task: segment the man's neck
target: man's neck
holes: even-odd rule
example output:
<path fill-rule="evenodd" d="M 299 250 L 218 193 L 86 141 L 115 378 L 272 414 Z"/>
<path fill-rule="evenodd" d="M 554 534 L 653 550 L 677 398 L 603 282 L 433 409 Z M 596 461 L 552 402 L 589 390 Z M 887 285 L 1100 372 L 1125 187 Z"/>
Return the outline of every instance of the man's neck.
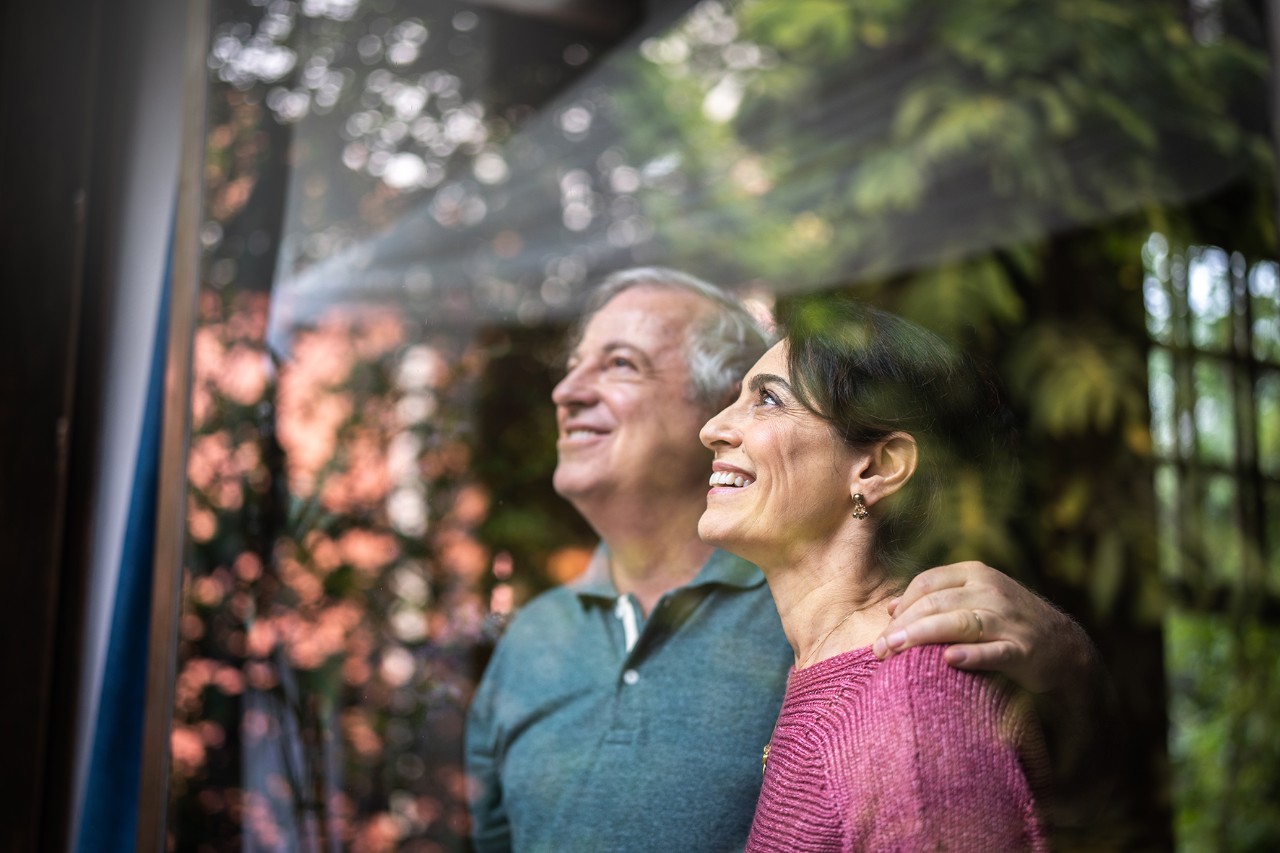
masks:
<path fill-rule="evenodd" d="M 633 594 L 640 604 L 643 614 L 649 614 L 664 594 L 688 583 L 696 576 L 713 552 L 713 548 L 701 542 L 696 536 L 680 541 L 671 541 L 655 544 L 653 540 L 623 544 L 607 539 L 603 540 L 610 553 L 610 569 L 613 581 L 620 594 Z"/>
<path fill-rule="evenodd" d="M 703 499 L 700 493 L 696 500 L 683 501 L 684 507 L 669 501 L 657 501 L 645 507 L 604 513 L 599 507 L 579 508 L 609 551 L 611 577 L 620 594 L 634 594 L 646 616 L 666 592 L 688 583 L 696 576 L 714 550 L 697 537 L 697 524 L 703 509 Z"/>

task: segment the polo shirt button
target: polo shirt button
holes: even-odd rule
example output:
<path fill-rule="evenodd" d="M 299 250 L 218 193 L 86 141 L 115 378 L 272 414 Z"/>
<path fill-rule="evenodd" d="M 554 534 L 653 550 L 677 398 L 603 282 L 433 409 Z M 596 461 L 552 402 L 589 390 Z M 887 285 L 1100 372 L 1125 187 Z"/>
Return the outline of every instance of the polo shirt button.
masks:
<path fill-rule="evenodd" d="M 639 673 L 633 669 L 629 669 L 623 672 L 623 680 L 626 685 L 634 685 L 639 681 L 640 677 Z"/>

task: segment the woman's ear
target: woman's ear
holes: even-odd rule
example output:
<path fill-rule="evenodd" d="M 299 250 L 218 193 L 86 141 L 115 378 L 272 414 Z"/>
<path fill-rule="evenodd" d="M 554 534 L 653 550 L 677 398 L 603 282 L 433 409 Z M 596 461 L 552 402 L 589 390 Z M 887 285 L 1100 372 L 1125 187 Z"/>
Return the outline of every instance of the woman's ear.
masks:
<path fill-rule="evenodd" d="M 867 504 L 872 504 L 894 493 L 907 483 L 914 474 L 918 463 L 918 447 L 915 439 L 910 434 L 898 432 L 890 435 L 876 443 L 865 456 L 862 466 L 856 471 L 849 490 L 851 494 L 862 494 Z"/>

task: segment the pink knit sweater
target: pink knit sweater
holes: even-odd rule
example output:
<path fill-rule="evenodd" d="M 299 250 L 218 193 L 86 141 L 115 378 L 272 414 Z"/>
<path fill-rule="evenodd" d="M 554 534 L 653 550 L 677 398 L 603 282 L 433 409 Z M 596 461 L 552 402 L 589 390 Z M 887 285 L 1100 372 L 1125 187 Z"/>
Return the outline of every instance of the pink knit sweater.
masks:
<path fill-rule="evenodd" d="M 749 851 L 921 850 L 988 851 L 1048 849 L 1045 830 L 1035 799 L 1046 788 L 1050 772 L 1043 742 L 1027 698 L 1001 679 L 954 670 L 942 660 L 942 645 L 912 649 L 881 663 L 867 647 L 849 652 L 792 673 L 771 744 L 763 785 L 747 847 Z"/>

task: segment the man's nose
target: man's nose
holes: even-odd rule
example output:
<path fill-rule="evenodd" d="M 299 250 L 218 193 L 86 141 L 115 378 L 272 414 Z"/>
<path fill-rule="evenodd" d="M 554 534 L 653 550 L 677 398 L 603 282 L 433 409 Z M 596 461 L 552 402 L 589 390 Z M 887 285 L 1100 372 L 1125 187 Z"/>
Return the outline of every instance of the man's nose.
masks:
<path fill-rule="evenodd" d="M 558 406 L 567 406 L 573 404 L 588 404 L 594 400 L 596 395 L 595 386 L 585 366 L 580 364 L 568 370 L 566 374 L 554 387 L 552 393 L 552 402 Z"/>

